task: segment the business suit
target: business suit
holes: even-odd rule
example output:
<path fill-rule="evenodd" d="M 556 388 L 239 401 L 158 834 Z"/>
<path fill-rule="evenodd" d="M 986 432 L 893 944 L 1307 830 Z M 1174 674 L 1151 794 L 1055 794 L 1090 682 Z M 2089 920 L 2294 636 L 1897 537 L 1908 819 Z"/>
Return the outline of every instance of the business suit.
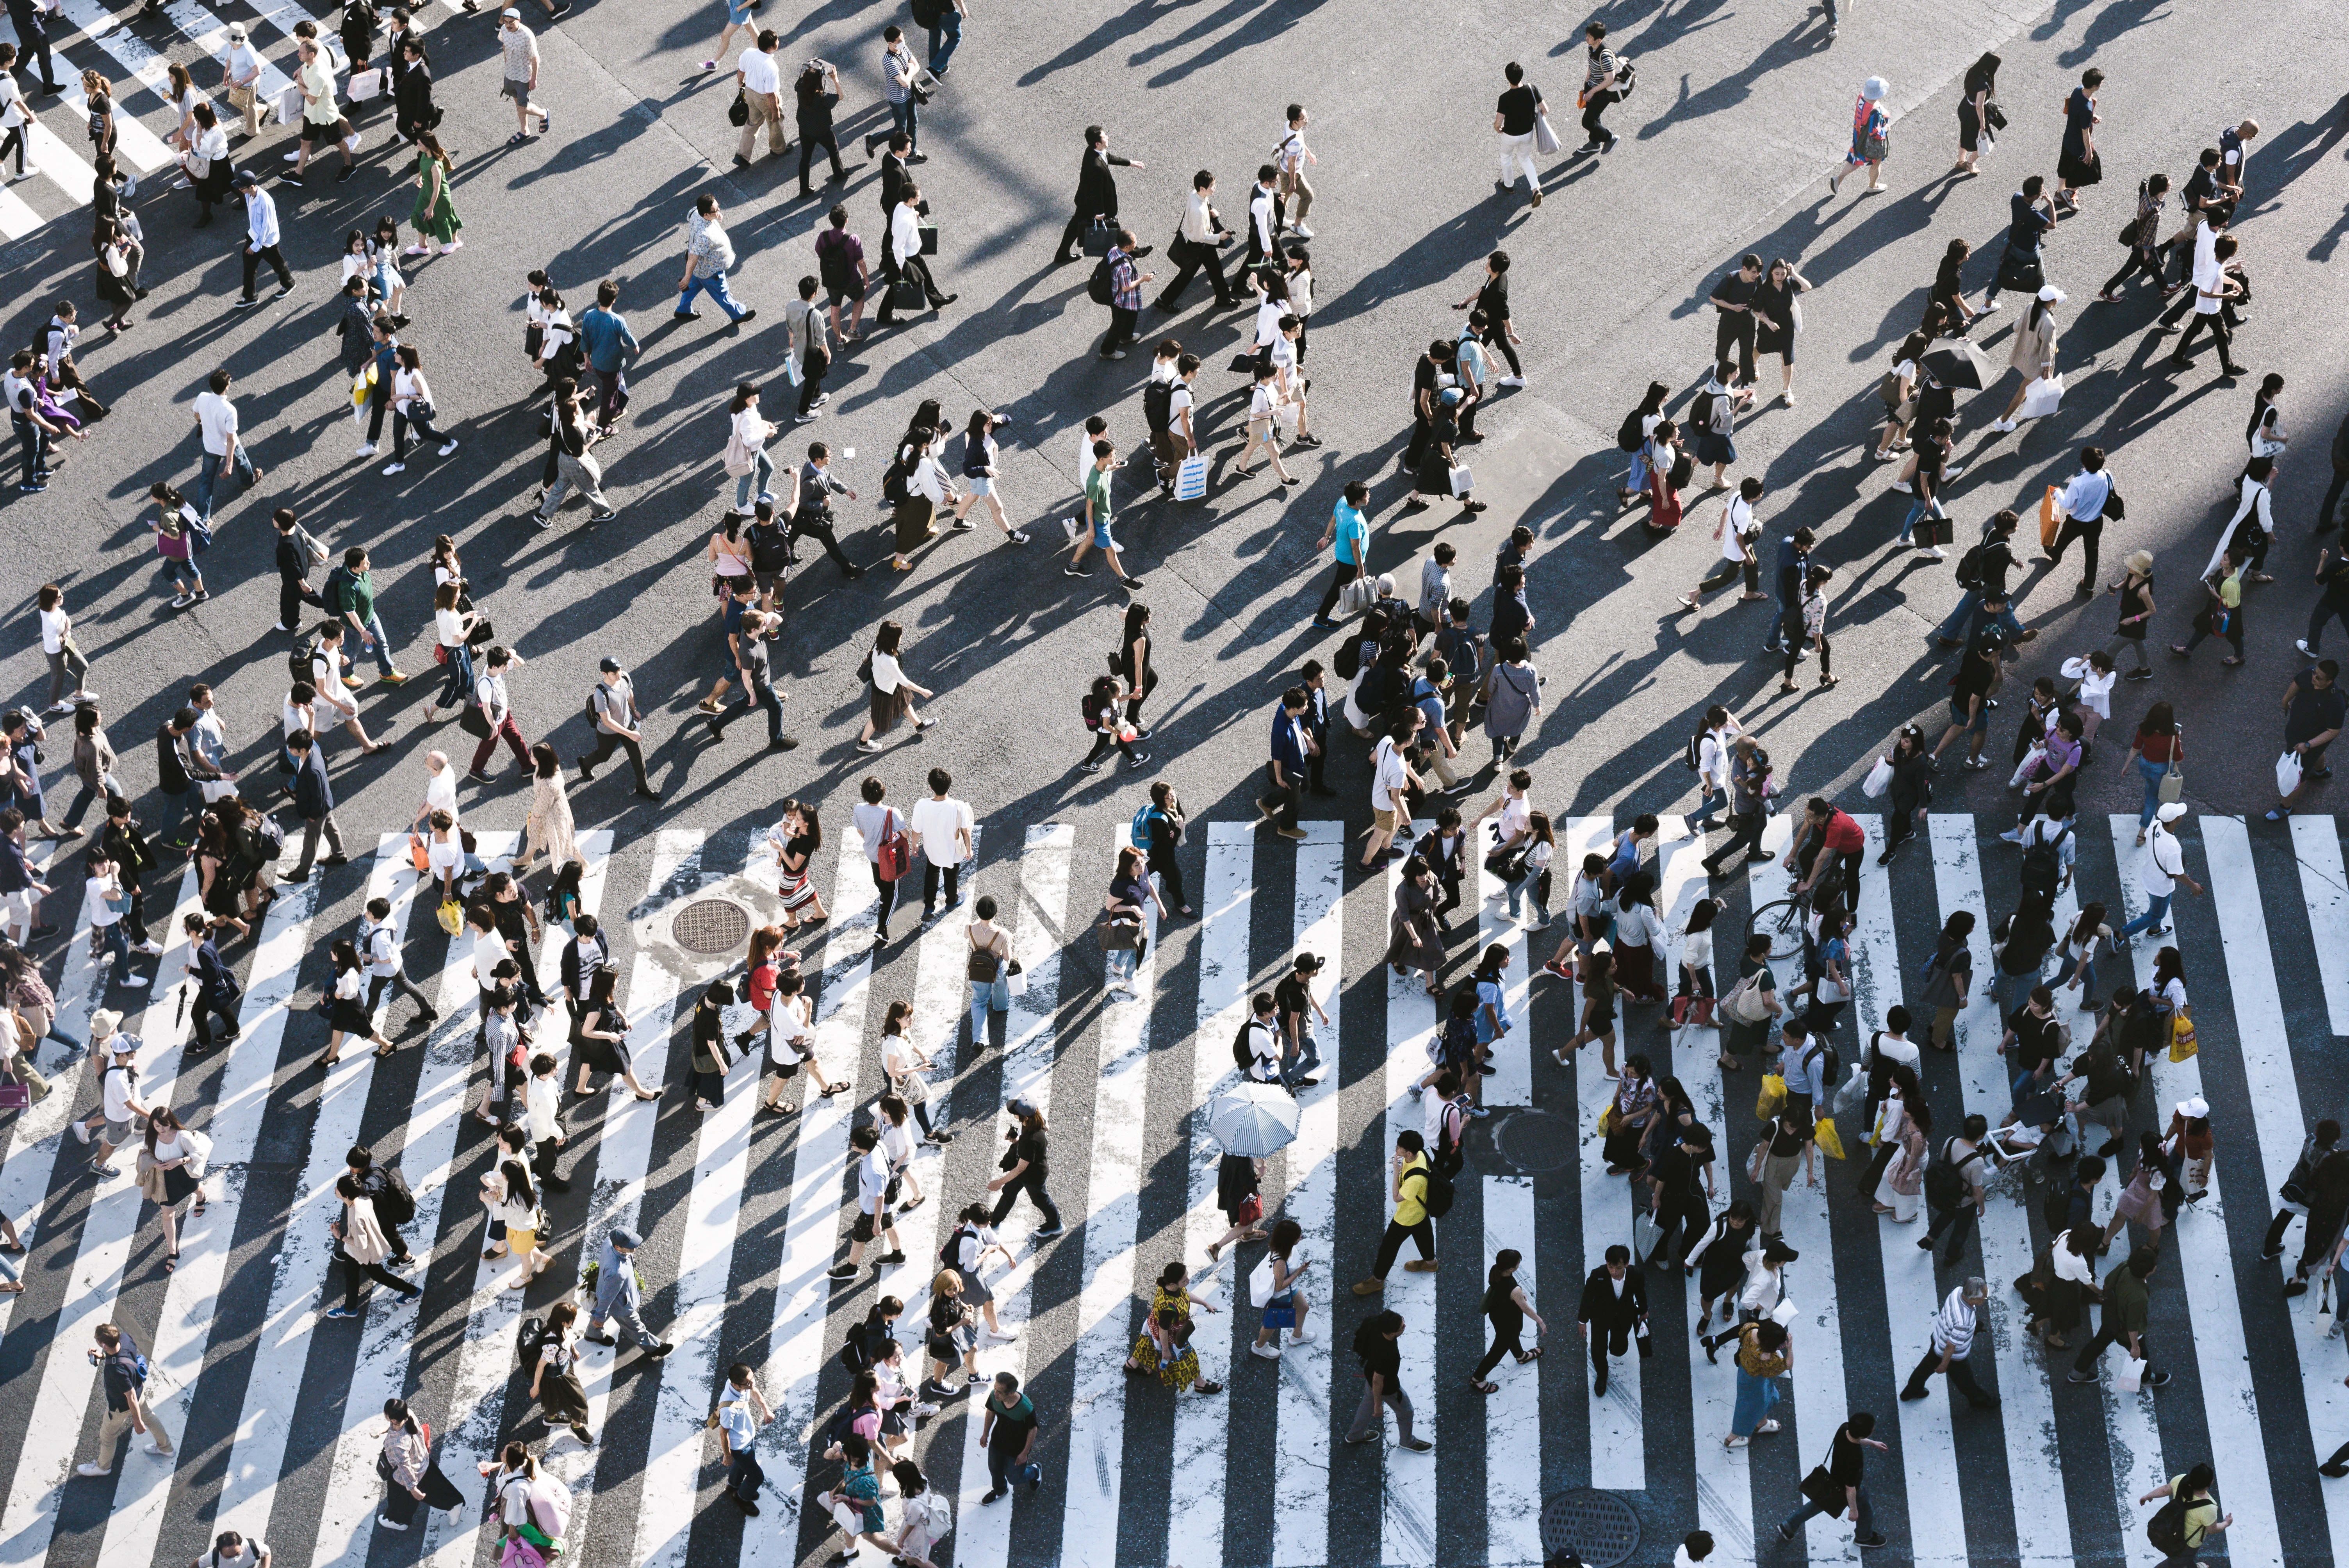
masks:
<path fill-rule="evenodd" d="M 1595 1373 L 1594 1393 L 1604 1394 L 1607 1386 L 1609 1355 L 1620 1356 L 1630 1352 L 1634 1331 L 1648 1316 L 1644 1276 L 1637 1267 L 1628 1267 L 1621 1282 L 1612 1280 L 1605 1264 L 1591 1271 L 1587 1280 L 1578 1310 L 1578 1321 L 1588 1326 L 1588 1348 Z"/>
<path fill-rule="evenodd" d="M 332 860 L 339 864 L 345 854 L 341 831 L 332 814 L 335 803 L 329 780 L 315 744 L 305 754 L 294 778 L 293 788 L 295 808 L 305 825 L 302 851 L 296 868 L 285 880 L 295 883 L 305 880 L 314 862 L 320 836 L 325 835 Z"/>
<path fill-rule="evenodd" d="M 61 92 L 63 87 L 57 81 L 41 7 L 32 0 L 8 0 L 7 10 L 20 49 L 20 62 L 38 61 L 40 69 L 41 91 L 51 94 Z"/>
<path fill-rule="evenodd" d="M 227 1025 L 219 1043 L 235 1040 L 240 1028 L 236 1007 L 243 990 L 222 960 L 209 934 L 194 949 L 191 961 L 196 993 L 191 1005 L 191 1026 L 197 1046 L 207 1048 L 216 1042 L 209 1027 L 209 1017 L 215 1014 Z"/>
<path fill-rule="evenodd" d="M 1118 195 L 1112 167 L 1131 167 L 1130 160 L 1107 152 L 1105 149 L 1088 146 L 1081 160 L 1080 181 L 1074 199 L 1074 211 L 1061 239 L 1056 260 L 1062 263 L 1072 260 L 1070 250 L 1081 240 L 1094 217 L 1105 217 L 1114 224 L 1118 211 Z"/>
<path fill-rule="evenodd" d="M 1308 737 L 1312 745 L 1305 769 L 1311 792 L 1319 796 L 1335 793 L 1324 781 L 1329 727 L 1327 684 L 1307 687 L 1308 703 L 1303 719 Z"/>

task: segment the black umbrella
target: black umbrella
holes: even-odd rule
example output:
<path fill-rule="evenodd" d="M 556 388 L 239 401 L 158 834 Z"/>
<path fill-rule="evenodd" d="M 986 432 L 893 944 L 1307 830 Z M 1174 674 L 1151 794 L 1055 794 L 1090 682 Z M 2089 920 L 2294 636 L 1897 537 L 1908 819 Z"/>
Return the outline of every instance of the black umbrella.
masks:
<path fill-rule="evenodd" d="M 1942 387 L 1981 390 L 1998 378 L 1991 362 L 1979 347 L 1969 341 L 1961 340 L 1949 347 L 1936 350 L 1922 356 L 1920 366 Z"/>

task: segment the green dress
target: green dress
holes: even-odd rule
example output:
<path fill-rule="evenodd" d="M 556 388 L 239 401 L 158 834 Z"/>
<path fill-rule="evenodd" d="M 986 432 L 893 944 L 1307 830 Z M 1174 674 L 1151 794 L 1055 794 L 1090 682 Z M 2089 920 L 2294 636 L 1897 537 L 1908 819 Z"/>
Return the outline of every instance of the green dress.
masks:
<path fill-rule="evenodd" d="M 441 170 L 438 198 L 428 206 L 426 196 L 431 186 L 429 166 L 434 161 L 429 154 L 419 149 L 419 188 L 416 204 L 411 214 L 411 223 L 420 233 L 429 235 L 443 247 L 450 242 L 462 225 L 450 199 L 448 170 Z"/>

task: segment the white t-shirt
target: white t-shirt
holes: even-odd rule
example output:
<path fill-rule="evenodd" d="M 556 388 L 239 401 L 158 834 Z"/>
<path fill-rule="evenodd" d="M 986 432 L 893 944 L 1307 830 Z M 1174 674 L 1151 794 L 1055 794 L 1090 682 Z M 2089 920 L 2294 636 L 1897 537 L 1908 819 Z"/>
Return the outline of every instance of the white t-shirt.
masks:
<path fill-rule="evenodd" d="M 1381 737 L 1372 757 L 1374 778 L 1371 794 L 1373 810 L 1392 810 L 1395 809 L 1395 798 L 1402 792 L 1408 782 L 1408 770 L 1400 750 L 1392 737 Z"/>
<path fill-rule="evenodd" d="M 194 399 L 194 412 L 201 423 L 204 449 L 210 456 L 227 456 L 229 438 L 238 429 L 238 418 L 233 406 L 226 397 L 206 390 Z"/>
<path fill-rule="evenodd" d="M 2157 897 L 2168 895 L 2174 892 L 2176 878 L 2183 873 L 2182 849 L 2175 836 L 2157 822 L 2149 828 L 2141 875 L 2147 893 Z"/>
<path fill-rule="evenodd" d="M 884 1149 L 877 1147 L 863 1154 L 858 1162 L 857 1172 L 860 1210 L 867 1213 L 878 1212 L 885 1195 L 891 1172 Z"/>
<path fill-rule="evenodd" d="M 957 834 L 969 832 L 974 823 L 973 814 L 968 803 L 950 798 L 925 799 L 913 807 L 909 816 L 909 830 L 918 837 L 922 853 L 932 864 L 943 867 L 958 864 L 966 858 Z"/>
<path fill-rule="evenodd" d="M 1753 505 L 1741 495 L 1734 495 L 1728 503 L 1726 523 L 1722 531 L 1720 549 L 1723 559 L 1742 564 L 1745 558 L 1745 552 L 1759 533 L 1759 525 L 1754 517 Z"/>
<path fill-rule="evenodd" d="M 1887 1032 L 1875 1039 L 1875 1048 L 1879 1056 L 1888 1060 L 1915 1069 L 1919 1068 L 1920 1057 L 1920 1049 L 1916 1043 L 1902 1037 Z"/>
<path fill-rule="evenodd" d="M 793 1066 L 809 1059 L 808 1012 L 809 999 L 802 994 L 792 996 L 778 996 L 769 1013 L 769 1059 L 778 1066 Z"/>
<path fill-rule="evenodd" d="M 435 838 L 428 841 L 428 862 L 430 874 L 436 880 L 445 873 L 457 873 L 462 872 L 464 854 L 461 842 L 453 832 L 446 841 Z M 502 955 L 504 950 L 501 940 L 500 950 Z M 482 984 L 489 984 L 485 977 Z"/>
<path fill-rule="evenodd" d="M 258 74 L 263 67 L 263 60 L 248 43 L 230 43 L 222 57 L 226 84 L 231 87 L 244 86 L 258 88 Z"/>
<path fill-rule="evenodd" d="M 1272 1018 L 1252 1018 L 1247 1026 L 1252 1062 L 1248 1077 L 1257 1081 L 1268 1083 L 1278 1078 L 1281 1044 L 1279 1033 Z"/>
<path fill-rule="evenodd" d="M 91 876 L 86 880 L 85 902 L 82 912 L 83 919 L 95 929 L 119 923 L 121 914 L 107 905 L 109 897 L 120 897 L 122 891 L 119 876 L 111 873 L 104 877 Z"/>
<path fill-rule="evenodd" d="M 71 628 L 71 618 L 63 609 L 38 611 L 43 649 L 46 654 L 58 654 L 62 649 L 63 640 Z"/>
<path fill-rule="evenodd" d="M 885 695 L 894 694 L 904 680 L 901 667 L 895 656 L 876 650 L 871 655 L 874 689 Z"/>
<path fill-rule="evenodd" d="M 369 976 L 388 977 L 396 973 L 398 962 L 398 935 L 389 921 L 378 925 L 363 917 L 358 945 Z"/>
<path fill-rule="evenodd" d="M 459 817 L 454 768 L 444 768 L 439 774 L 429 774 L 424 795 L 427 820 L 433 810 L 447 810 L 454 820 Z"/>
<path fill-rule="evenodd" d="M 1695 972 L 1710 971 L 1713 961 L 1713 934 L 1711 928 L 1702 931 L 1686 934 L 1682 951 L 1682 962 Z"/>
<path fill-rule="evenodd" d="M 738 69 L 741 74 L 743 89 L 751 95 L 775 95 L 780 90 L 780 74 L 773 56 L 758 48 L 754 43 L 752 46 L 745 48 L 738 57 Z"/>
<path fill-rule="evenodd" d="M 130 1119 L 129 1099 L 131 1091 L 131 1079 L 129 1072 L 109 1066 L 103 1078 L 102 1100 L 106 1119 L 121 1123 Z"/>
<path fill-rule="evenodd" d="M 471 937 L 472 964 L 478 986 L 486 990 L 499 984 L 494 977 L 495 967 L 510 956 L 505 942 L 494 930 L 484 932 L 475 929 Z M 440 846 L 435 843 L 434 850 L 438 851 Z"/>
<path fill-rule="evenodd" d="M 458 610 L 452 609 L 435 609 L 434 615 L 438 641 L 440 645 L 452 648 L 461 645 L 464 640 L 462 615 Z"/>
<path fill-rule="evenodd" d="M 1278 323 L 1283 315 L 1288 313 L 1288 306 L 1286 301 L 1267 296 L 1258 304 L 1255 325 L 1255 343 L 1260 348 L 1268 346 L 1279 338 Z"/>

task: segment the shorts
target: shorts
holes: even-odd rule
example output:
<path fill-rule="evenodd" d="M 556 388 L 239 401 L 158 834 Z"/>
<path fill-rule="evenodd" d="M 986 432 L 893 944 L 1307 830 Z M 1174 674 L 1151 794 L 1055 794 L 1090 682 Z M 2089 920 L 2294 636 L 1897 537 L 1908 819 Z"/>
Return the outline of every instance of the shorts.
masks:
<path fill-rule="evenodd" d="M 785 586 L 785 573 L 781 571 L 754 571 L 750 577 L 757 593 L 769 595 L 780 593 Z"/>
<path fill-rule="evenodd" d="M 730 24 L 738 26 L 749 25 L 752 13 L 750 0 L 728 0 L 727 10 Z"/>
<path fill-rule="evenodd" d="M 994 481 L 988 477 L 966 476 L 965 484 L 970 494 L 976 498 L 988 497 L 994 494 Z"/>
<path fill-rule="evenodd" d="M 797 1075 L 800 1069 L 800 1064 L 797 1060 L 788 1062 L 771 1058 L 769 1064 L 769 1070 L 772 1076 L 780 1079 L 788 1079 Z"/>
<path fill-rule="evenodd" d="M 109 1119 L 105 1122 L 100 1137 L 102 1141 L 110 1147 L 120 1148 L 130 1142 L 135 1135 L 133 1122 L 128 1119 L 119 1121 Z"/>
<path fill-rule="evenodd" d="M 860 1243 L 869 1243 L 874 1240 L 877 1234 L 887 1228 L 892 1222 L 885 1209 L 878 1217 L 861 1209 L 851 1230 L 852 1240 Z"/>
<path fill-rule="evenodd" d="M 1951 724 L 1964 730 L 1971 735 L 1982 735 L 1987 732 L 1989 717 L 1987 707 L 1970 719 L 1965 702 L 1954 699 L 1950 703 Z"/>
<path fill-rule="evenodd" d="M 1263 1311 L 1261 1327 L 1271 1329 L 1294 1329 L 1297 1322 L 1294 1292 L 1276 1295 Z"/>
<path fill-rule="evenodd" d="M 303 119 L 298 135 L 301 144 L 305 147 L 338 139 L 339 134 L 336 121 L 316 122 L 306 118 Z"/>
<path fill-rule="evenodd" d="M 529 100 L 531 88 L 527 80 L 509 79 L 502 80 L 501 93 L 520 104 L 526 104 Z"/>
<path fill-rule="evenodd" d="M 844 304 L 861 304 L 866 296 L 866 287 L 861 280 L 851 280 L 843 284 L 827 284 L 827 305 L 832 308 L 836 308 Z"/>
<path fill-rule="evenodd" d="M 505 1240 L 511 1255 L 520 1258 L 525 1258 L 537 1249 L 538 1233 L 534 1230 L 517 1229 L 509 1225 L 506 1230 Z"/>
<path fill-rule="evenodd" d="M 1111 531 L 1111 520 L 1103 518 L 1095 521 L 1092 542 L 1095 548 L 1106 551 L 1116 548 Z"/>
<path fill-rule="evenodd" d="M 1374 811 L 1374 824 L 1377 830 L 1381 832 L 1392 833 L 1397 825 L 1396 813 L 1391 810 L 1380 810 Z"/>

